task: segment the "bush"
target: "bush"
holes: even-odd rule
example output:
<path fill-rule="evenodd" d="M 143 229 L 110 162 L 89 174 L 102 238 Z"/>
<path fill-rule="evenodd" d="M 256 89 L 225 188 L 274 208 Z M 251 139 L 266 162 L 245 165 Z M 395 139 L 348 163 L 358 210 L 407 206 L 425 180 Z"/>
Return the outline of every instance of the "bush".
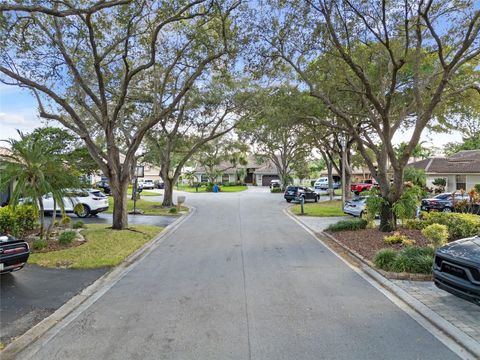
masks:
<path fill-rule="evenodd" d="M 0 232 L 14 235 L 16 236 L 19 230 L 19 227 L 17 221 L 15 212 L 12 207 L 8 206 L 5 207 L 1 208 L 0 209 Z"/>
<path fill-rule="evenodd" d="M 375 255 L 373 261 L 376 267 L 387 271 L 398 272 L 418 273 L 423 274 L 430 274 L 432 270 L 434 251 L 431 247 L 408 247 L 399 251 L 388 249 L 382 249 Z"/>
<path fill-rule="evenodd" d="M 70 225 L 71 221 L 71 218 L 67 216 L 63 216 L 65 217 L 62 217 L 61 222 L 62 225 L 66 226 Z"/>
<path fill-rule="evenodd" d="M 364 229 L 366 228 L 368 223 L 366 220 L 362 219 L 353 219 L 351 220 L 343 220 L 329 226 L 328 226 L 326 230 L 334 232 L 339 231 L 350 231 Z"/>
<path fill-rule="evenodd" d="M 61 233 L 58 238 L 58 242 L 62 245 L 67 245 L 71 243 L 75 238 L 76 236 L 76 232 L 74 231 L 65 231 Z"/>
<path fill-rule="evenodd" d="M 373 259 L 373 262 L 375 265 L 377 267 L 384 270 L 389 271 L 397 255 L 398 251 L 391 249 L 382 249 L 376 253 Z"/>
<path fill-rule="evenodd" d="M 80 220 L 79 220 L 74 223 L 73 224 L 72 228 L 75 229 L 83 228 L 84 226 L 84 222 Z"/>
<path fill-rule="evenodd" d="M 206 192 L 213 192 L 213 190 L 214 184 L 212 183 L 208 183 L 206 186 Z"/>
<path fill-rule="evenodd" d="M 16 220 L 21 234 L 27 231 L 32 230 L 36 228 L 37 224 L 37 217 L 35 211 L 33 207 L 29 205 L 18 205 L 15 210 L 16 216 Z"/>
<path fill-rule="evenodd" d="M 426 226 L 433 224 L 438 224 L 447 225 L 450 241 L 457 240 L 462 238 L 475 236 L 480 234 L 480 216 L 472 214 L 456 213 L 452 213 L 430 212 L 425 215 L 423 223 Z"/>
<path fill-rule="evenodd" d="M 474 187 L 475 191 L 479 193 L 480 193 L 480 184 L 475 184 Z"/>
<path fill-rule="evenodd" d="M 283 192 L 281 188 L 277 187 L 278 188 L 273 188 L 269 191 L 272 193 L 281 193 Z"/>
<path fill-rule="evenodd" d="M 389 271 L 398 272 L 418 273 L 423 274 L 431 274 L 432 270 L 433 261 L 434 253 L 433 249 L 429 247 L 419 248 L 421 247 L 408 247 L 400 251 L 399 251 L 391 266 Z"/>
<path fill-rule="evenodd" d="M 407 238 L 403 240 L 402 241 L 402 245 L 406 247 L 410 247 L 415 245 L 416 243 L 416 241 L 412 239 Z"/>
<path fill-rule="evenodd" d="M 35 250 L 42 250 L 47 247 L 48 244 L 46 240 L 44 239 L 34 239 L 32 243 L 32 248 Z"/>
<path fill-rule="evenodd" d="M 407 240 L 409 240 L 407 236 L 406 235 L 402 235 L 398 232 L 394 232 L 394 234 L 389 236 L 384 236 L 384 243 L 392 245 L 393 244 L 400 244 Z"/>
<path fill-rule="evenodd" d="M 177 208 L 175 207 L 171 207 L 168 212 L 172 214 L 176 214 L 177 212 Z"/>
<path fill-rule="evenodd" d="M 419 219 L 409 219 L 405 221 L 404 226 L 409 229 L 420 230 L 422 230 L 425 226 L 423 222 Z"/>
<path fill-rule="evenodd" d="M 426 227 L 421 231 L 424 236 L 430 241 L 435 248 L 441 247 L 447 243 L 449 235 L 447 226 L 440 224 L 431 224 Z"/>

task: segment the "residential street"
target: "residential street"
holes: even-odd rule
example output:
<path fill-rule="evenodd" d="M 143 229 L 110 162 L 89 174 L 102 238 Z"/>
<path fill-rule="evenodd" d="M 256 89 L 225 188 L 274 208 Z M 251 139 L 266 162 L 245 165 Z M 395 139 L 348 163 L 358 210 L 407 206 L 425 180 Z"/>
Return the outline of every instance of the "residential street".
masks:
<path fill-rule="evenodd" d="M 175 231 L 167 236 L 162 244 L 92 305 L 52 337 L 33 355 L 34 359 L 254 359 L 262 360 L 272 359 L 457 359 L 456 355 L 281 211 L 286 205 L 281 194 L 270 194 L 266 188 L 252 188 L 243 193 L 221 193 L 187 194 L 187 204 L 196 207 L 197 211 Z M 27 359 L 25 352 L 17 358 Z"/>

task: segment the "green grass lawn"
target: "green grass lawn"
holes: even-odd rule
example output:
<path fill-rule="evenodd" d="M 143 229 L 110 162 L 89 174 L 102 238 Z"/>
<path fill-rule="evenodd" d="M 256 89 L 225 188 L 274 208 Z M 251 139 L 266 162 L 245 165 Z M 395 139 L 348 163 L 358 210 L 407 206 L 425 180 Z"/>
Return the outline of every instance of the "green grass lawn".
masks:
<path fill-rule="evenodd" d="M 337 200 L 329 201 L 315 203 L 304 203 L 304 209 L 305 215 L 310 216 L 324 217 L 343 216 L 344 214 L 342 210 L 342 202 Z M 299 204 L 292 206 L 291 211 L 296 215 L 301 215 L 301 208 Z"/>
<path fill-rule="evenodd" d="M 136 208 L 143 211 L 144 215 L 155 215 L 174 216 L 179 214 L 174 213 L 170 213 L 170 207 L 162 207 L 161 202 L 154 202 L 141 199 L 136 201 Z M 109 214 L 113 213 L 113 198 L 109 196 L 109 209 L 104 212 Z M 134 210 L 134 203 L 132 199 L 128 199 L 127 207 L 129 212 Z M 188 208 L 182 205 L 181 211 L 187 211 L 188 213 Z"/>
<path fill-rule="evenodd" d="M 163 194 L 161 193 L 159 193 L 145 190 L 140 193 L 141 196 L 159 196 Z M 128 188 L 128 192 L 127 190 L 128 195 L 132 195 L 132 188 Z"/>
<path fill-rule="evenodd" d="M 119 264 L 127 257 L 162 231 L 163 228 L 154 226 L 136 225 L 126 230 L 113 230 L 104 224 L 89 224 L 82 232 L 87 242 L 79 246 L 73 247 L 63 250 L 44 253 L 34 253 L 30 255 L 28 262 L 32 264 L 49 267 L 88 268 L 95 268 L 115 266 Z"/>
<path fill-rule="evenodd" d="M 246 186 L 221 186 L 221 192 L 239 192 L 247 190 L 249 188 Z M 181 185 L 177 187 L 175 187 L 179 190 L 193 193 L 197 192 L 195 187 Z M 202 193 L 206 192 L 206 186 L 202 186 L 198 188 L 198 192 L 202 192 Z"/>

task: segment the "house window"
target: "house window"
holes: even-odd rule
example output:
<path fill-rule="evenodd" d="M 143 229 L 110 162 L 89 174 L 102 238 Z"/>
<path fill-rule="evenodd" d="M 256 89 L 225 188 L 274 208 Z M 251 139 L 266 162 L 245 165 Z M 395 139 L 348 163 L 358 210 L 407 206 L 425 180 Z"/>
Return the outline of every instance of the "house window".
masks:
<path fill-rule="evenodd" d="M 206 182 L 204 183 L 208 182 L 208 178 L 206 174 L 202 174 L 201 177 L 201 182 Z"/>
<path fill-rule="evenodd" d="M 466 175 L 456 175 L 456 190 L 466 190 Z"/>
<path fill-rule="evenodd" d="M 223 174 L 222 177 L 222 182 L 229 182 L 229 175 L 227 174 Z"/>

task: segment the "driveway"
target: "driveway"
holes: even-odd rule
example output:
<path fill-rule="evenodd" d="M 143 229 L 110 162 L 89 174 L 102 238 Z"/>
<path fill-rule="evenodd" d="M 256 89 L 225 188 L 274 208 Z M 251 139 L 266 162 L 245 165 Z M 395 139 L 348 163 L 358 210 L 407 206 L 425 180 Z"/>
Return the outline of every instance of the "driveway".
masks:
<path fill-rule="evenodd" d="M 166 236 L 162 244 L 146 257 L 90 306 L 52 332 L 52 336 L 20 355 L 19 359 L 243 359 L 275 360 L 286 359 L 457 359 L 456 355 L 415 321 L 282 212 L 285 205 L 281 194 L 271 194 L 262 188 L 253 188 L 243 193 L 217 194 L 189 194 L 188 203 L 197 207 L 197 211 L 175 231 Z"/>
<path fill-rule="evenodd" d="M 25 268 L 19 271 L 1 276 L 0 287 L 1 296 L 0 309 L 1 324 L 0 329 L 0 341 L 5 344 L 11 339 L 22 334 L 37 323 L 52 313 L 67 301 L 105 273 L 108 269 L 83 270 L 67 269 L 51 269 L 27 264 Z"/>

